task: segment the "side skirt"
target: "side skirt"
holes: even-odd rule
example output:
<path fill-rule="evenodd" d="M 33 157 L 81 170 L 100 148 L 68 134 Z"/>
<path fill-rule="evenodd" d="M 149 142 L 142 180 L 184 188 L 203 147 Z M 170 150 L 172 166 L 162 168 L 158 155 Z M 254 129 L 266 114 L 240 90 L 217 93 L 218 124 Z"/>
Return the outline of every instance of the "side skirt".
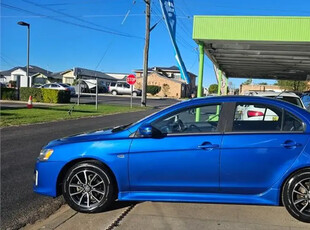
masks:
<path fill-rule="evenodd" d="M 121 201 L 153 201 L 188 202 L 196 202 L 215 203 L 250 204 L 273 205 L 279 205 L 279 191 L 275 189 L 271 189 L 266 192 L 262 194 L 253 195 L 227 194 L 213 194 L 191 193 L 165 192 L 142 192 L 138 191 L 126 192 L 120 192 L 117 198 Z"/>

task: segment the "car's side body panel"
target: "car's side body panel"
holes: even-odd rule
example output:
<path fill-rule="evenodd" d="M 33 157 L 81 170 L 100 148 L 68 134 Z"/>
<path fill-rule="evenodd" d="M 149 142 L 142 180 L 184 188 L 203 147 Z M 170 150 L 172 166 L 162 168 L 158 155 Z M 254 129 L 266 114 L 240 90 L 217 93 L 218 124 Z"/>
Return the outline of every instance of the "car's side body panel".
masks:
<path fill-rule="evenodd" d="M 173 136 L 161 138 L 135 138 L 132 143 L 130 150 L 129 165 L 129 174 L 131 191 L 147 191 L 152 192 L 156 191 L 177 192 L 218 192 L 219 186 L 219 148 L 207 149 L 202 149 L 198 147 L 205 142 L 208 142 L 220 146 L 222 137 L 221 133 L 212 135 Z"/>
<path fill-rule="evenodd" d="M 309 139 L 309 134 L 295 134 L 273 133 L 266 134 L 258 133 L 242 133 L 238 134 L 224 134 L 221 152 L 221 157 L 220 190 L 222 193 L 239 194 L 258 194 L 263 193 L 269 189 L 275 182 L 279 180 L 292 165 L 303 150 Z M 298 147 L 287 148 L 282 145 L 289 140 L 297 143 Z"/>

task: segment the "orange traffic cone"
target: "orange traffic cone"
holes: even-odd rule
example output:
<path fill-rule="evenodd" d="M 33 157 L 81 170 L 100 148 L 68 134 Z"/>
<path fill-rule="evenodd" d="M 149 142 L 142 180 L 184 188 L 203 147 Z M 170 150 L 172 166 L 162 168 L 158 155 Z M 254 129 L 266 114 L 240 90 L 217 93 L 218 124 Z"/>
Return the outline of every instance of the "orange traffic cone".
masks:
<path fill-rule="evenodd" d="M 27 105 L 28 110 L 29 109 L 33 108 L 32 97 L 33 96 L 29 96 L 29 99 Z"/>

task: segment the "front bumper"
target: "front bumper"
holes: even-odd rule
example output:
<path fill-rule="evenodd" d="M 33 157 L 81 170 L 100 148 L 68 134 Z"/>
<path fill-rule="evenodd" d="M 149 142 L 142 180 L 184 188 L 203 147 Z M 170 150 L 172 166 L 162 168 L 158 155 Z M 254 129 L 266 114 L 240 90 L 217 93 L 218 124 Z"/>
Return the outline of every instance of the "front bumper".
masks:
<path fill-rule="evenodd" d="M 64 166 L 66 162 L 59 162 L 47 161 L 45 162 L 37 161 L 35 166 L 34 175 L 34 183 L 33 188 L 34 192 L 44 195 L 55 197 L 57 196 L 57 182 L 58 176 L 61 170 Z"/>

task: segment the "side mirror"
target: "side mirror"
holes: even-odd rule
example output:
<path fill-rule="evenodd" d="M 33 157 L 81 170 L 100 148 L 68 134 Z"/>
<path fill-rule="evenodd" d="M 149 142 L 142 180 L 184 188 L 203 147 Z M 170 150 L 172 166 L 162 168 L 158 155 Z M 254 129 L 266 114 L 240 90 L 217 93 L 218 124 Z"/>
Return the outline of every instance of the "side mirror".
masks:
<path fill-rule="evenodd" d="M 139 135 L 142 137 L 148 137 L 148 138 L 153 136 L 153 127 L 150 125 L 144 125 L 140 127 L 138 131 L 139 131 Z"/>

